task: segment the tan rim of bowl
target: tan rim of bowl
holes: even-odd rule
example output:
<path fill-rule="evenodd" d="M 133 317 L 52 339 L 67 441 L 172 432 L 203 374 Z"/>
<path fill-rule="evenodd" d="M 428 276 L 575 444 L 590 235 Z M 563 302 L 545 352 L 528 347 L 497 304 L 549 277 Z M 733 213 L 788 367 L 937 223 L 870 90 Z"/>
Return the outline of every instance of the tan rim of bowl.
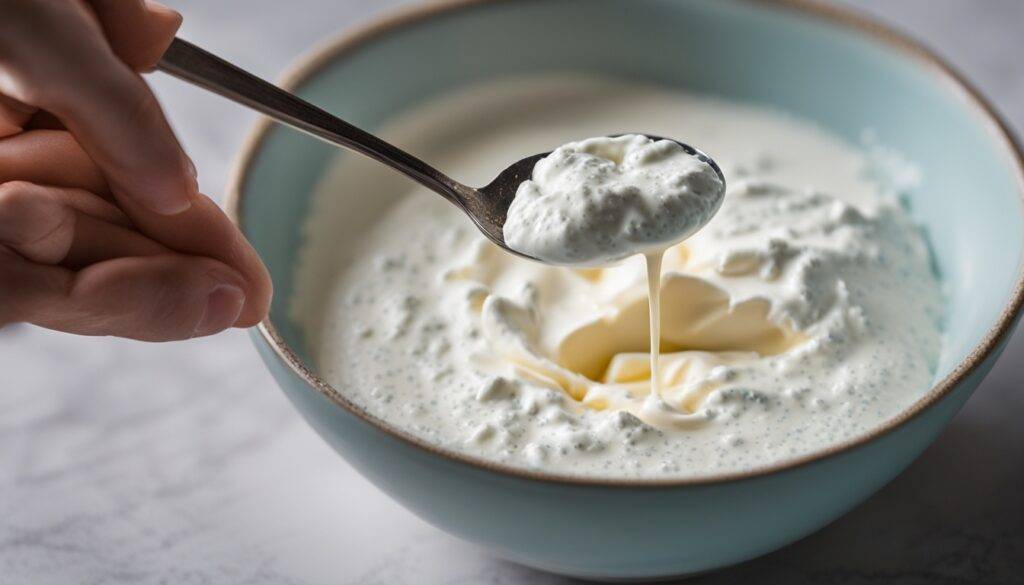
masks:
<path fill-rule="evenodd" d="M 284 341 L 269 318 L 257 326 L 259 333 L 273 350 L 277 358 L 295 374 L 334 403 L 365 422 L 401 441 L 446 459 L 516 478 L 580 486 L 634 488 L 664 488 L 712 484 L 762 476 L 802 466 L 860 446 L 889 432 L 915 417 L 949 393 L 978 367 L 1009 334 L 1024 299 L 1024 273 L 1019 272 L 1012 294 L 997 321 L 981 341 L 955 369 L 909 408 L 882 426 L 866 434 L 801 457 L 746 471 L 682 479 L 603 479 L 529 471 L 444 449 L 389 425 L 363 411 L 311 370 Z M 1004 148 L 1016 172 L 1019 191 L 1024 202 L 1024 153 L 1007 126 L 989 103 L 965 78 L 942 59 L 915 40 L 865 15 L 818 0 L 743 0 L 753 4 L 798 12 L 862 34 L 891 47 L 930 70 L 978 114 L 992 135 Z M 380 37 L 433 17 L 474 7 L 513 0 L 446 0 L 398 11 L 325 42 L 288 70 L 279 84 L 284 88 L 295 89 L 329 63 Z M 268 118 L 261 118 L 245 141 L 231 173 L 225 203 L 227 214 L 244 230 L 241 210 L 244 200 L 244 190 L 255 155 L 273 124 Z"/>

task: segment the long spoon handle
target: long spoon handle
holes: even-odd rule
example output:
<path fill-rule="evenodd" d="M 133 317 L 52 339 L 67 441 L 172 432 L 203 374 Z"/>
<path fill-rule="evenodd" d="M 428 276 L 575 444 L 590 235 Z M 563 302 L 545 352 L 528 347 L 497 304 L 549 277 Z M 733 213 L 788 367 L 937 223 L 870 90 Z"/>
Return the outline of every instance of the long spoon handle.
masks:
<path fill-rule="evenodd" d="M 300 98 L 180 38 L 175 38 L 157 65 L 157 69 L 255 110 L 279 122 L 335 145 L 356 151 L 391 167 L 458 204 L 463 205 L 461 194 L 466 188 L 423 161 L 367 132 L 336 117 Z"/>

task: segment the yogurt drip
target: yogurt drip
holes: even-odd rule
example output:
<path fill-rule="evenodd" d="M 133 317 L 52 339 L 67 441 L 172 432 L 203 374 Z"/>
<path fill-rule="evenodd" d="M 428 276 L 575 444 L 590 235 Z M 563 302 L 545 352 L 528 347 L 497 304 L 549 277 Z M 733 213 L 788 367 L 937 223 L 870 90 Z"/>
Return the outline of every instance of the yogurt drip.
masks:
<path fill-rule="evenodd" d="M 660 302 L 661 268 L 665 250 L 661 250 L 656 252 L 645 254 L 645 265 L 648 288 L 649 322 L 650 334 L 651 399 L 661 402 L 659 386 L 660 328 Z"/>
<path fill-rule="evenodd" d="M 682 241 L 705 225 L 720 207 L 726 186 L 711 165 L 686 151 L 677 142 L 632 134 L 613 137 L 596 137 L 560 146 L 536 164 L 531 179 L 522 182 L 509 209 L 503 231 L 506 243 L 513 249 L 552 264 L 602 266 L 636 254 L 645 255 L 648 285 L 651 385 L 649 400 L 651 408 L 664 409 L 659 390 L 660 309 L 659 296 L 662 258 L 666 249 Z"/>

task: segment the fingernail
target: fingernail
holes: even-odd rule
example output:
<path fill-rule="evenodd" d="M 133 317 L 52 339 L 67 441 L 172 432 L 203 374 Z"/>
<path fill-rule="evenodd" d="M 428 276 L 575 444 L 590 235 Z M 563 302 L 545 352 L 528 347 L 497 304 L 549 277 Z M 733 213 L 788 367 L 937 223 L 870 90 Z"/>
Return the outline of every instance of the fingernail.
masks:
<path fill-rule="evenodd" d="M 181 173 L 153 185 L 152 190 L 152 196 L 147 199 L 146 204 L 152 211 L 164 215 L 176 215 L 184 212 L 192 207 L 192 199 L 198 192 L 198 185 L 197 178 L 194 172 L 194 168 L 187 156 L 183 155 Z"/>
<path fill-rule="evenodd" d="M 147 0 L 146 4 L 149 11 L 168 22 L 173 24 L 175 30 L 179 27 L 183 19 L 181 13 L 158 2 Z"/>
<path fill-rule="evenodd" d="M 198 190 L 193 186 L 195 179 L 190 178 L 193 185 L 184 185 L 179 181 L 174 185 L 155 185 L 150 188 L 150 195 L 143 202 L 151 211 L 163 215 L 177 215 L 186 211 L 192 207 L 191 196 Z"/>
<path fill-rule="evenodd" d="M 199 337 L 219 332 L 230 327 L 238 320 L 245 302 L 244 292 L 239 288 L 232 285 L 222 284 L 215 287 L 208 296 L 205 311 L 194 332 L 193 337 Z"/>

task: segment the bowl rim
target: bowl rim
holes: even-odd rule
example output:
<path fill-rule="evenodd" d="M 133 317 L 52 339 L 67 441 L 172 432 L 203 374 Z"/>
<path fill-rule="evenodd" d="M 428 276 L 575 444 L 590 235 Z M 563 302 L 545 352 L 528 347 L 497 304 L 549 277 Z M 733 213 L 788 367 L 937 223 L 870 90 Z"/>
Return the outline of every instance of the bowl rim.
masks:
<path fill-rule="evenodd" d="M 275 358 L 307 384 L 337 406 L 393 438 L 448 461 L 518 479 L 584 487 L 617 488 L 670 488 L 708 485 L 763 477 L 805 466 L 844 452 L 851 451 L 889 433 L 918 416 L 949 394 L 993 353 L 1011 333 L 1024 301 L 1024 264 L 1020 264 L 1012 292 L 998 318 L 982 339 L 951 372 L 900 414 L 869 432 L 802 456 L 747 470 L 687 478 L 613 478 L 578 476 L 529 470 L 446 449 L 389 424 L 356 405 L 315 373 L 281 337 L 269 316 L 256 326 L 257 333 L 272 351 Z M 944 81 L 946 86 L 977 114 L 995 140 L 1005 149 L 1016 176 L 1018 193 L 1024 214 L 1024 149 L 1008 125 L 987 99 L 955 68 L 919 41 L 863 12 L 821 0 L 737 0 L 741 3 L 798 13 L 828 25 L 837 26 L 894 49 Z M 364 24 L 349 28 L 319 43 L 285 70 L 277 84 L 294 91 L 332 62 L 385 35 L 433 18 L 472 8 L 507 3 L 517 0 L 440 0 L 434 2 L 391 11 Z M 270 118 L 261 117 L 247 136 L 232 166 L 224 202 L 225 211 L 243 233 L 242 210 L 245 189 L 255 158 L 274 123 Z"/>

